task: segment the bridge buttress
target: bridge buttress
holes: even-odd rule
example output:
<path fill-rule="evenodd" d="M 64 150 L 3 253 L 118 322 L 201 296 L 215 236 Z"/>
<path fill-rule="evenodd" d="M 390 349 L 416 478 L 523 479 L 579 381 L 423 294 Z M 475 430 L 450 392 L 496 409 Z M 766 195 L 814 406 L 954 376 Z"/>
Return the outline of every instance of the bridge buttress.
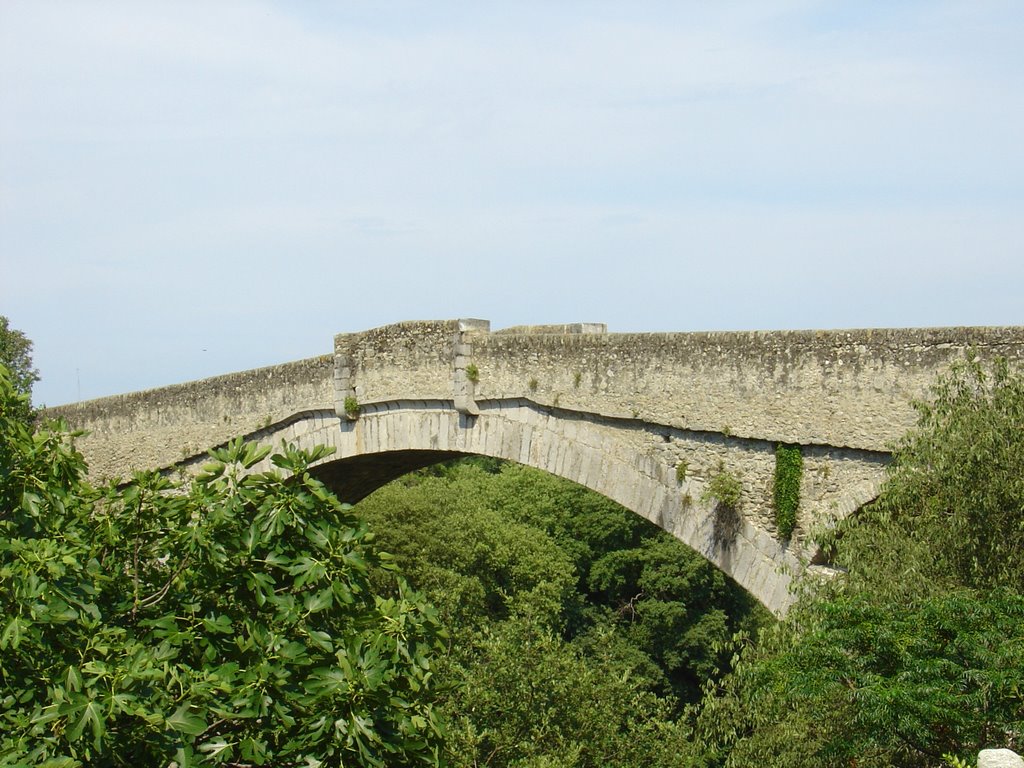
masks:
<path fill-rule="evenodd" d="M 345 404 L 349 398 L 356 398 L 354 367 L 355 367 L 353 350 L 359 339 L 359 334 L 350 333 L 335 335 L 334 370 L 334 390 L 335 412 L 338 417 L 344 420 L 355 420 L 357 413 L 346 411 Z"/>
<path fill-rule="evenodd" d="M 475 368 L 469 369 L 472 364 L 472 343 L 474 335 L 490 332 L 490 321 L 477 319 L 459 319 L 453 339 L 453 399 L 455 408 L 459 413 L 469 416 L 477 416 L 480 412 L 475 400 L 475 386 L 478 375 Z"/>

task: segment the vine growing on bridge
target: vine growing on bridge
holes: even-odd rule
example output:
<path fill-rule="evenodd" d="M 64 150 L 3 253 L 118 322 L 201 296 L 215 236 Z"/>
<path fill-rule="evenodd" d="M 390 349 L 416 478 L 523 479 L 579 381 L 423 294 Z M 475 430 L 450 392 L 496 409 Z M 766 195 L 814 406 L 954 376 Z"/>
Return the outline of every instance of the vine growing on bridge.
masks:
<path fill-rule="evenodd" d="M 776 448 L 776 460 L 774 478 L 774 499 L 775 521 L 781 538 L 788 539 L 795 528 L 799 505 L 800 489 L 803 467 L 802 453 L 799 446 L 779 444 Z"/>

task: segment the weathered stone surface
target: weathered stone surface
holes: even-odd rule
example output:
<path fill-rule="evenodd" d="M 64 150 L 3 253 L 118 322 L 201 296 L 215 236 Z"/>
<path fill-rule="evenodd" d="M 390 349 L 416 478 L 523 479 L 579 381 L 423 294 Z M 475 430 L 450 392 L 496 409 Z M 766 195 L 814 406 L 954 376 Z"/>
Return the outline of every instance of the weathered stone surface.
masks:
<path fill-rule="evenodd" d="M 1016 753 L 1011 750 L 1003 748 L 997 749 L 987 749 L 980 751 L 978 759 L 978 768 L 1024 768 L 1024 760 Z"/>
<path fill-rule="evenodd" d="M 72 428 L 85 430 L 87 434 L 77 439 L 76 444 L 89 461 L 91 474 L 95 477 L 125 477 L 137 470 L 167 467 L 233 438 L 288 419 L 301 411 L 335 407 L 334 360 L 329 354 L 320 357 L 150 390 L 77 403 L 48 410 L 45 416 L 65 419 Z"/>
<path fill-rule="evenodd" d="M 815 554 L 809 533 L 849 515 L 878 494 L 890 446 L 916 418 L 910 400 L 925 397 L 937 376 L 966 355 L 1024 362 L 1024 328 L 989 328 L 674 334 L 608 334 L 601 324 L 523 327 L 492 333 L 485 319 L 403 323 L 335 337 L 334 355 L 54 409 L 49 412 L 90 433 L 78 442 L 96 476 L 125 475 L 135 469 L 197 465 L 209 448 L 238 435 L 277 446 L 284 440 L 308 447 L 322 442 L 338 450 L 319 470 L 351 502 L 402 473 L 459 454 L 481 454 L 524 463 L 573 480 L 615 500 L 685 541 L 778 613 L 789 605 L 789 582 Z M 800 445 L 805 458 L 797 529 L 790 541 L 779 541 L 773 520 L 772 491 L 775 446 L 779 441 Z M 742 488 L 738 509 L 726 519 L 706 492 L 713 477 L 724 470 L 738 477 Z M 347 396 L 359 401 L 357 417 L 343 411 Z"/>
<path fill-rule="evenodd" d="M 1024 328 L 948 328 L 942 329 L 625 334 L 491 334 L 476 341 L 473 355 L 480 372 L 477 398 L 523 396 L 548 404 L 610 415 L 634 416 L 653 422 L 779 441 L 885 451 L 916 419 L 909 401 L 925 396 L 937 373 L 969 353 L 988 358 L 998 354 L 1020 362 L 1024 348 Z M 536 391 L 528 389 L 530 381 L 537 381 Z"/>

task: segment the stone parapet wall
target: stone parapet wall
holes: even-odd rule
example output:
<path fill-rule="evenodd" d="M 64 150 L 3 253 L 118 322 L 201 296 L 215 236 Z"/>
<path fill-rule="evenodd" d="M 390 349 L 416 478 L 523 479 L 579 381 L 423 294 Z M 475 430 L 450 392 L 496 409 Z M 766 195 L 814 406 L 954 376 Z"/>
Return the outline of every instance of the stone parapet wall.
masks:
<path fill-rule="evenodd" d="M 335 352 L 340 379 L 339 392 L 345 391 L 361 403 L 403 399 L 451 399 L 453 388 L 453 366 L 455 337 L 459 330 L 459 320 L 447 321 L 424 321 L 399 323 L 359 333 L 340 334 L 335 337 Z"/>
<path fill-rule="evenodd" d="M 332 381 L 333 359 L 329 355 L 145 391 L 108 397 L 45 410 L 44 418 L 64 419 L 72 428 L 88 433 L 75 441 L 89 462 L 91 475 L 98 478 L 128 476 L 132 471 L 167 467 L 231 439 L 283 420 L 300 411 L 335 407 Z"/>
<path fill-rule="evenodd" d="M 681 428 L 810 445 L 827 445 L 879 451 L 888 449 L 916 420 L 910 401 L 926 397 L 937 376 L 971 352 L 987 359 L 998 355 L 1024 362 L 1024 328 L 949 328 L 935 329 L 621 334 L 583 333 L 568 334 L 500 333 L 480 336 L 473 345 L 473 360 L 479 371 L 477 398 L 526 397 L 545 404 L 613 416 L 630 417 Z"/>
<path fill-rule="evenodd" d="M 52 409 L 47 415 L 64 417 L 72 427 L 91 433 L 79 441 L 96 475 L 122 475 L 135 469 L 168 466 L 220 443 L 309 409 L 333 409 L 344 419 L 346 398 L 363 405 L 408 400 L 450 401 L 461 414 L 476 415 L 478 402 L 524 398 L 543 406 L 725 436 L 869 451 L 887 451 L 915 420 L 911 400 L 926 397 L 933 382 L 952 362 L 971 354 L 1024 362 L 1024 328 L 959 328 L 882 330 L 608 334 L 600 323 L 518 327 L 492 333 L 486 320 L 403 322 L 335 338 L 333 355 Z"/>

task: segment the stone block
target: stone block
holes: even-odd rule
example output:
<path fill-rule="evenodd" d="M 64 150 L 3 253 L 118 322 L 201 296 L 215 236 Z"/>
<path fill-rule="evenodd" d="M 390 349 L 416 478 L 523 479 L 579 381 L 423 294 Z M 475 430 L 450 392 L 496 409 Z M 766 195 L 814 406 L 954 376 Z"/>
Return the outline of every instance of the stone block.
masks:
<path fill-rule="evenodd" d="M 476 318 L 466 318 L 457 320 L 457 328 L 459 332 L 466 333 L 488 333 L 490 330 L 490 321 Z"/>
<path fill-rule="evenodd" d="M 529 464 L 532 448 L 534 428 L 531 424 L 523 424 L 521 427 L 521 438 L 518 462 L 522 464 Z"/>
<path fill-rule="evenodd" d="M 978 758 L 977 768 L 1024 768 L 1024 759 L 1014 751 L 1004 748 L 998 748 L 996 749 L 985 749 L 980 752 Z"/>

